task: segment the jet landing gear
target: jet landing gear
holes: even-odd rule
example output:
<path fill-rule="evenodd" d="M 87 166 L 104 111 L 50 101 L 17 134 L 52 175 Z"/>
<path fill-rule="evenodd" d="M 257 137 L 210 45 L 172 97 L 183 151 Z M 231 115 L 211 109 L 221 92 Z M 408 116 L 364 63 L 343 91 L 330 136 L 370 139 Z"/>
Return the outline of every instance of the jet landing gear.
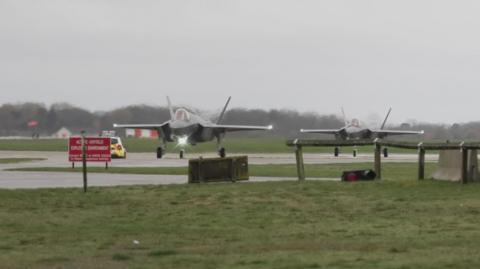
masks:
<path fill-rule="evenodd" d="M 163 156 L 165 152 L 164 148 L 160 147 L 157 147 L 157 159 L 161 159 Z"/>
<path fill-rule="evenodd" d="M 226 151 L 224 147 L 221 147 L 218 152 L 218 154 L 220 157 L 221 158 L 225 158 L 226 156 Z"/>
<path fill-rule="evenodd" d="M 157 159 L 161 159 L 164 155 L 165 153 L 165 149 L 161 147 L 158 147 L 157 150 Z M 179 154 L 179 158 L 182 159 L 183 159 L 185 154 L 185 150 L 181 149 L 183 150 L 180 150 Z"/>
<path fill-rule="evenodd" d="M 337 157 L 339 156 L 340 152 L 340 151 L 339 147 L 335 147 L 334 150 L 334 156 Z M 353 153 L 353 157 L 357 157 L 358 151 L 359 150 L 355 147 L 354 146 Z M 384 152 L 385 154 L 385 151 Z"/>
<path fill-rule="evenodd" d="M 388 156 L 388 148 L 384 147 L 386 148 L 383 148 L 383 154 L 386 159 Z"/>
<path fill-rule="evenodd" d="M 165 154 L 166 152 L 165 148 L 166 150 L 166 143 L 165 139 L 162 140 L 160 140 L 160 145 L 161 146 L 157 147 L 157 149 L 156 156 L 157 154 L 157 159 L 161 159 Z"/>
<path fill-rule="evenodd" d="M 220 158 L 225 158 L 226 156 L 226 151 L 224 147 L 223 146 L 223 139 L 225 134 L 223 133 L 219 133 L 221 134 L 218 134 L 216 138 L 217 138 L 217 144 L 218 154 Z"/>

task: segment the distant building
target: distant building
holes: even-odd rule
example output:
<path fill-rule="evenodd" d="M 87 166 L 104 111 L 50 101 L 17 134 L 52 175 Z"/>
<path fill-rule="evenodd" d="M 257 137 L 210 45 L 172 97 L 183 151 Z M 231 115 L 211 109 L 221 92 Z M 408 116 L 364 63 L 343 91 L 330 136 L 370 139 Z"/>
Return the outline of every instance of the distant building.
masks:
<path fill-rule="evenodd" d="M 158 132 L 155 130 L 137 129 L 127 129 L 125 131 L 126 133 L 126 137 L 147 138 L 158 138 Z"/>
<path fill-rule="evenodd" d="M 53 137 L 58 138 L 66 138 L 64 139 L 71 137 L 69 136 L 73 136 L 72 135 L 71 131 L 66 128 L 67 127 L 62 127 L 62 128 L 57 131 L 57 132 L 53 134 Z"/>

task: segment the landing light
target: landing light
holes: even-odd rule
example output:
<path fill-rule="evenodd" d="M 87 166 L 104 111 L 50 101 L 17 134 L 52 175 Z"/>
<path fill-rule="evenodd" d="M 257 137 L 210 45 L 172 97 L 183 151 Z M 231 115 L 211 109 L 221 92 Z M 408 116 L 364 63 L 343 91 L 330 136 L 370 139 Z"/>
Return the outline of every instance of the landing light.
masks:
<path fill-rule="evenodd" d="M 269 125 L 267 128 L 268 130 L 272 130 L 273 129 L 273 125 Z"/>
<path fill-rule="evenodd" d="M 183 146 L 187 145 L 188 143 L 188 137 L 184 136 L 186 137 L 179 137 L 178 140 L 178 145 Z"/>

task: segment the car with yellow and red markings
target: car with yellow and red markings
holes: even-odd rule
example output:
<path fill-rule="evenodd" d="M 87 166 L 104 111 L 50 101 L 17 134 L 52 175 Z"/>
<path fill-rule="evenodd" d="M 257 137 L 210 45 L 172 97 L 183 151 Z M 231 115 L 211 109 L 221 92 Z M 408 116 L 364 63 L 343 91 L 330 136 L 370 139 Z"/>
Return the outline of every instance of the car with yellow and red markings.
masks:
<path fill-rule="evenodd" d="M 122 142 L 120 138 L 121 137 L 110 137 L 111 143 L 110 141 L 111 147 L 110 145 L 111 151 L 111 157 L 114 158 L 123 158 L 125 159 L 127 155 L 127 151 Z"/>

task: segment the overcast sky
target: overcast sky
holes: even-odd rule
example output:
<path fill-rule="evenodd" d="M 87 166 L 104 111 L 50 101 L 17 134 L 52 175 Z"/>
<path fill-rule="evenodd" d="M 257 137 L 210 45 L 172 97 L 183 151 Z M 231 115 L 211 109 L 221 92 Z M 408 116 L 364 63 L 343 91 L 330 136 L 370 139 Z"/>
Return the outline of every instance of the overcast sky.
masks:
<path fill-rule="evenodd" d="M 231 106 L 253 108 L 284 108 L 338 114 L 343 105 L 348 115 L 366 118 L 382 117 L 390 105 L 394 108 L 390 120 L 397 123 L 411 120 L 452 123 L 480 120 L 478 105 L 480 94 L 480 1 L 433 1 L 411 0 L 345 1 L 217 0 L 126 1 L 50 0 L 0 0 L 0 103 L 33 101 L 42 103 L 67 102 L 92 110 L 106 110 L 132 104 L 165 105 L 165 95 L 170 95 L 174 103 L 186 104 L 204 109 L 219 109 L 229 94 L 233 96 Z"/>

